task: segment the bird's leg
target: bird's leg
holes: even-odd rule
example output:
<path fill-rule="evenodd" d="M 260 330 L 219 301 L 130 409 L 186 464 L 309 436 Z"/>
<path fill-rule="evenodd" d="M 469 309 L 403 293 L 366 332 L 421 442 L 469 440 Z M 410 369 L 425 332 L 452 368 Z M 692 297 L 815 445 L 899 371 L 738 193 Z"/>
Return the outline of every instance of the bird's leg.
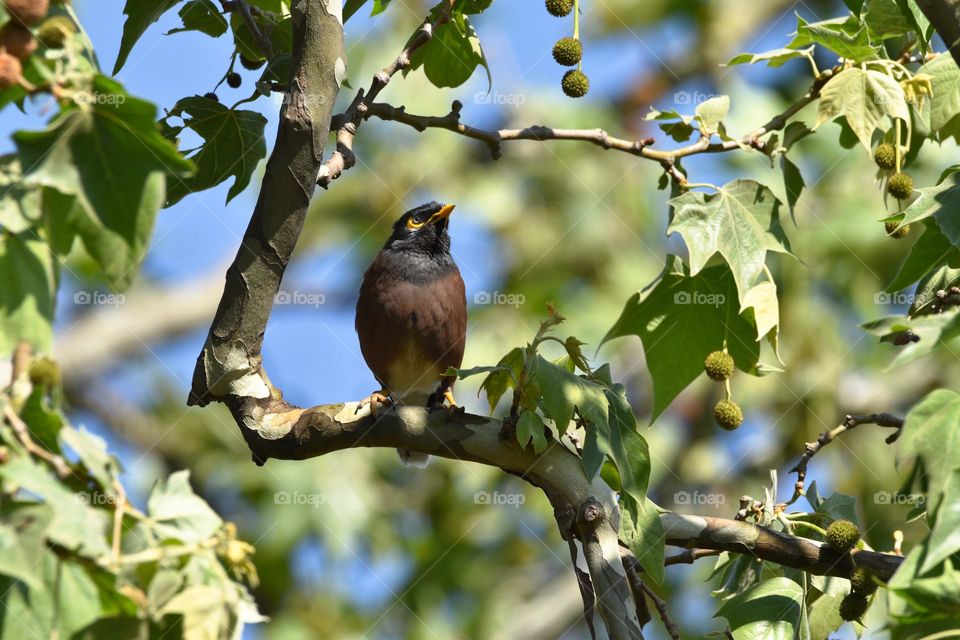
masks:
<path fill-rule="evenodd" d="M 378 406 L 381 405 L 391 405 L 392 401 L 389 396 L 389 391 L 385 389 L 380 390 L 372 393 L 367 398 L 361 399 L 355 410 L 355 414 L 359 412 L 365 406 L 370 405 L 371 414 L 375 414 Z"/>
<path fill-rule="evenodd" d="M 461 414 L 465 412 L 465 408 L 457 405 L 453 396 L 451 389 L 447 388 L 441 393 L 438 391 L 433 394 L 428 401 L 428 407 L 432 409 L 435 408 L 444 408 L 443 400 L 445 399 L 450 405 L 445 409 L 451 414 Z"/>
<path fill-rule="evenodd" d="M 457 403 L 456 403 L 451 389 L 448 388 L 444 391 L 443 396 L 447 401 L 451 409 L 457 409 L 458 407 Z"/>

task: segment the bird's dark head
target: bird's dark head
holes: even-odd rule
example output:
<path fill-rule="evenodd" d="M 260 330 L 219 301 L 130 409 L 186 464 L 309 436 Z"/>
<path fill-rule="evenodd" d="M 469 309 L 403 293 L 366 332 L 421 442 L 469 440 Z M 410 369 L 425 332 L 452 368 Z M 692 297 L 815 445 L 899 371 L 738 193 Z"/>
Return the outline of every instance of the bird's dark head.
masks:
<path fill-rule="evenodd" d="M 407 211 L 395 222 L 391 236 L 383 249 L 398 251 L 409 251 L 438 257 L 449 256 L 450 246 L 450 238 L 448 232 L 448 219 L 455 206 L 451 204 L 442 204 L 432 201 Z"/>

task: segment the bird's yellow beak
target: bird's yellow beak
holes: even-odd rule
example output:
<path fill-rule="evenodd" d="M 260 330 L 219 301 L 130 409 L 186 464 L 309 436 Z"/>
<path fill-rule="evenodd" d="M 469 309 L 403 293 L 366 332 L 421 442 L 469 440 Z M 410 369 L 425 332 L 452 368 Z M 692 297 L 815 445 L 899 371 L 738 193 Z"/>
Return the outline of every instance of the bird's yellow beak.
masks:
<path fill-rule="evenodd" d="M 437 223 L 441 220 L 447 219 L 452 213 L 455 207 L 455 204 L 445 204 L 438 212 L 434 214 L 429 218 L 428 223 L 433 224 Z"/>

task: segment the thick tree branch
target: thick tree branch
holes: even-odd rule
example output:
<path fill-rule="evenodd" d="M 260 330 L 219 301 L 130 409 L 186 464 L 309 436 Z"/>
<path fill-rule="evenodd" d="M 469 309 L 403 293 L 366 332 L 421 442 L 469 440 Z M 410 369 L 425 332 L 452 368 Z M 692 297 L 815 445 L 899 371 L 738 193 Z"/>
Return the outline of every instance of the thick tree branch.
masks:
<path fill-rule="evenodd" d="M 960 0 L 917 0 L 917 4 L 927 18 L 944 41 L 956 62 L 960 65 Z"/>
<path fill-rule="evenodd" d="M 521 449 L 515 441 L 500 439 L 501 422 L 493 418 L 414 407 L 393 408 L 371 416 L 367 408 L 356 414 L 356 402 L 301 409 L 292 407 L 269 416 L 245 415 L 236 416 L 244 425 L 260 425 L 243 431 L 256 460 L 261 464 L 269 458 L 303 459 L 355 447 L 379 447 L 400 448 L 436 456 L 496 466 L 541 488 L 559 514 L 577 514 L 558 517 L 564 535 L 570 524 L 589 540 L 596 528 L 603 536 L 618 528 L 619 517 L 614 494 L 599 477 L 589 482 L 583 473 L 581 459 L 556 441 L 540 456 L 527 449 Z M 855 566 L 849 554 L 839 553 L 822 543 L 736 520 L 685 515 L 669 512 L 660 515 L 668 545 L 747 554 L 759 559 L 821 575 L 848 577 Z M 867 567 L 883 580 L 888 579 L 903 560 L 899 556 L 863 550 L 853 554 L 857 564 Z M 602 539 L 596 541 L 604 558 L 609 552 Z M 596 584 L 598 595 L 603 588 Z"/>
<path fill-rule="evenodd" d="M 757 558 L 817 575 L 826 575 L 847 578 L 856 566 L 864 566 L 883 581 L 888 580 L 904 559 L 896 555 L 863 550 L 848 554 L 841 553 L 820 542 L 789 535 L 749 523 L 726 519 L 685 515 L 669 512 L 661 515 L 667 544 L 689 548 L 708 549 L 751 555 Z"/>
<path fill-rule="evenodd" d="M 294 38 L 292 78 L 289 97 L 281 110 L 276 143 L 267 165 L 258 200 L 235 260 L 227 272 L 224 292 L 204 348 L 199 357 L 188 402 L 201 405 L 217 400 L 232 402 L 268 402 L 281 398 L 260 367 L 262 339 L 282 276 L 298 239 L 321 165 L 334 104 L 346 66 L 339 0 L 311 2 L 300 0 L 292 8 Z"/>

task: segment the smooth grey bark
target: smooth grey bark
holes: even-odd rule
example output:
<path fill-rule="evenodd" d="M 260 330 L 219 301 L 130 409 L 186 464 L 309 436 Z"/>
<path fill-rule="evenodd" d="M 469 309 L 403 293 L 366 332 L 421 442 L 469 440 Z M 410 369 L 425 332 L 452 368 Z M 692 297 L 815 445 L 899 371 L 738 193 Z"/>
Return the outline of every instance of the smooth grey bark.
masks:
<path fill-rule="evenodd" d="M 281 400 L 281 395 L 270 383 L 261 366 L 261 346 L 274 298 L 301 231 L 322 162 L 335 102 L 346 67 L 339 0 L 314 1 L 300 0 L 292 6 L 294 42 L 293 51 L 293 75 L 280 118 L 275 146 L 268 161 L 259 197 L 235 259 L 227 271 L 224 291 L 211 328 L 195 369 L 188 404 L 204 405 L 212 401 L 225 401 L 231 408 L 250 402 L 265 404 Z"/>

